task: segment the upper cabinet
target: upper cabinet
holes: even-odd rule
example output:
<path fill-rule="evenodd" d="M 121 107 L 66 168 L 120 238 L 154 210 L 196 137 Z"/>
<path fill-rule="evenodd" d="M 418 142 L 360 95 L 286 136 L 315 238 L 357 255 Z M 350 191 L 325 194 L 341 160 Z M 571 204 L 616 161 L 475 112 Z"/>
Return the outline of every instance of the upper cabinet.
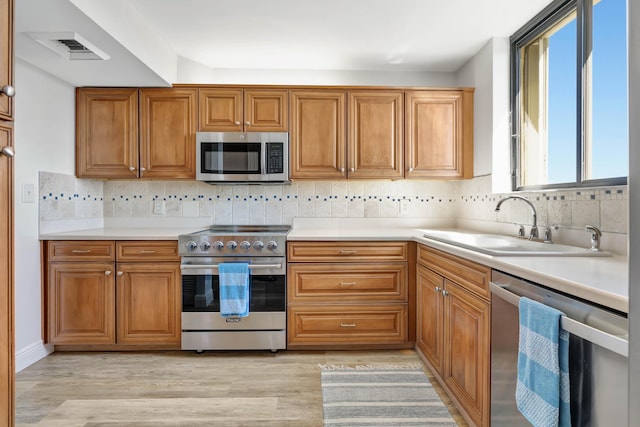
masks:
<path fill-rule="evenodd" d="M 291 112 L 291 179 L 388 178 L 403 178 L 403 91 L 360 90 L 348 91 L 332 89 L 320 89 L 308 90 L 291 90 L 290 96 Z"/>
<path fill-rule="evenodd" d="M 13 121 L 13 97 L 14 93 L 13 72 L 13 1 L 7 0 L 0 0 L 0 119 Z"/>
<path fill-rule="evenodd" d="M 82 178 L 120 178 L 124 179 L 145 178 L 195 179 L 195 141 L 197 102 L 195 89 L 144 89 L 78 88 L 76 95 L 76 175 Z"/>
<path fill-rule="evenodd" d="M 348 151 L 347 155 L 348 169 L 347 176 L 351 178 L 400 178 L 404 177 L 403 156 L 403 125 L 404 121 L 403 104 L 403 91 L 390 91 L 362 90 L 362 91 L 348 91 Z"/>
<path fill-rule="evenodd" d="M 288 132 L 288 99 L 287 90 L 271 89 L 212 88 L 200 88 L 199 93 L 199 119 L 198 130 L 214 132 L 224 131 L 247 132 L 251 131 L 270 132 Z"/>
<path fill-rule="evenodd" d="M 345 90 L 314 89 L 316 90 L 292 90 L 290 94 L 291 116 L 290 147 L 290 178 L 295 179 L 337 179 L 345 177 L 346 159 L 345 131 L 346 109 L 346 94 Z"/>
<path fill-rule="evenodd" d="M 139 177 L 154 178 L 176 178 L 195 179 L 195 135 L 197 116 L 197 97 L 195 89 L 181 89 L 169 88 L 167 89 L 141 89 L 140 94 L 140 130 L 139 134 L 140 152 L 140 166 Z"/>
<path fill-rule="evenodd" d="M 406 147 L 405 154 L 407 169 L 406 178 L 459 179 L 473 177 L 473 89 L 463 89 L 461 90 L 439 90 L 409 91 L 405 92 L 406 116 Z"/>

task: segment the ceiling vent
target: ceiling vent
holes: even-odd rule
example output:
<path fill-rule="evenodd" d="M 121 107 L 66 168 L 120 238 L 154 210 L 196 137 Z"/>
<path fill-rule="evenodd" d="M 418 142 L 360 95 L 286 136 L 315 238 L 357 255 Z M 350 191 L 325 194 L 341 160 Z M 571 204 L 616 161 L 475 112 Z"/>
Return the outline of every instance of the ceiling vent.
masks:
<path fill-rule="evenodd" d="M 74 32 L 53 32 L 49 33 L 39 32 L 37 33 L 26 33 L 34 40 L 68 60 L 109 60 L 110 56 L 85 39 L 85 38 Z"/>

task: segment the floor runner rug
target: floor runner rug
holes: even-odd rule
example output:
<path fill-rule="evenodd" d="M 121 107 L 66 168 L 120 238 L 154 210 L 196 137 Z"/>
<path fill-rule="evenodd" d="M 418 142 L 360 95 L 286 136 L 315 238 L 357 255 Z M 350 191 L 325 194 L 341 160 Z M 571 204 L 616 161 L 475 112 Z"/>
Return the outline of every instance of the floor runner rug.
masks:
<path fill-rule="evenodd" d="M 408 365 L 368 365 L 364 366 L 320 365 L 323 403 L 324 427 L 404 426 L 434 426 L 451 427 L 457 425 L 422 370 L 418 363 Z"/>

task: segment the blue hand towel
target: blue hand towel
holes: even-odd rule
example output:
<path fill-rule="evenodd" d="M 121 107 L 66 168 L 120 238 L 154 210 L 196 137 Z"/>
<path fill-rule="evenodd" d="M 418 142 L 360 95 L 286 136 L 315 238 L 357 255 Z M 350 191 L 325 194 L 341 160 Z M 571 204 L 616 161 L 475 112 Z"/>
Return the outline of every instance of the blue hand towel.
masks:
<path fill-rule="evenodd" d="M 536 427 L 570 427 L 569 374 L 569 333 L 560 328 L 560 319 L 563 313 L 553 308 L 521 296 L 519 304 L 520 328 L 518 362 L 518 376 L 516 390 L 516 404 L 521 413 Z"/>
<path fill-rule="evenodd" d="M 249 285 L 250 282 L 249 277 L 250 272 L 248 267 L 248 263 L 221 263 L 218 265 L 219 279 L 219 283 L 220 313 L 222 317 L 245 317 L 249 315 L 249 298 L 250 294 Z"/>

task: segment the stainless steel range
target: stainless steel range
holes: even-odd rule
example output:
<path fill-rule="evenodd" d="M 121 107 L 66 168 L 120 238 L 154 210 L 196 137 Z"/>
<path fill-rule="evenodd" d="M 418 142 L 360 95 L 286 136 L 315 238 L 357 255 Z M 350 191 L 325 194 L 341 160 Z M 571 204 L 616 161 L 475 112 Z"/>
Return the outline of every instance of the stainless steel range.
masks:
<path fill-rule="evenodd" d="M 286 236 L 290 229 L 288 225 L 265 225 L 259 226 L 223 225 L 184 235 L 179 236 L 179 252 L 181 256 L 182 286 L 182 350 L 269 350 L 273 352 L 286 348 Z M 250 273 L 250 307 L 248 317 L 222 317 L 220 311 L 218 264 L 226 262 L 247 262 Z"/>

